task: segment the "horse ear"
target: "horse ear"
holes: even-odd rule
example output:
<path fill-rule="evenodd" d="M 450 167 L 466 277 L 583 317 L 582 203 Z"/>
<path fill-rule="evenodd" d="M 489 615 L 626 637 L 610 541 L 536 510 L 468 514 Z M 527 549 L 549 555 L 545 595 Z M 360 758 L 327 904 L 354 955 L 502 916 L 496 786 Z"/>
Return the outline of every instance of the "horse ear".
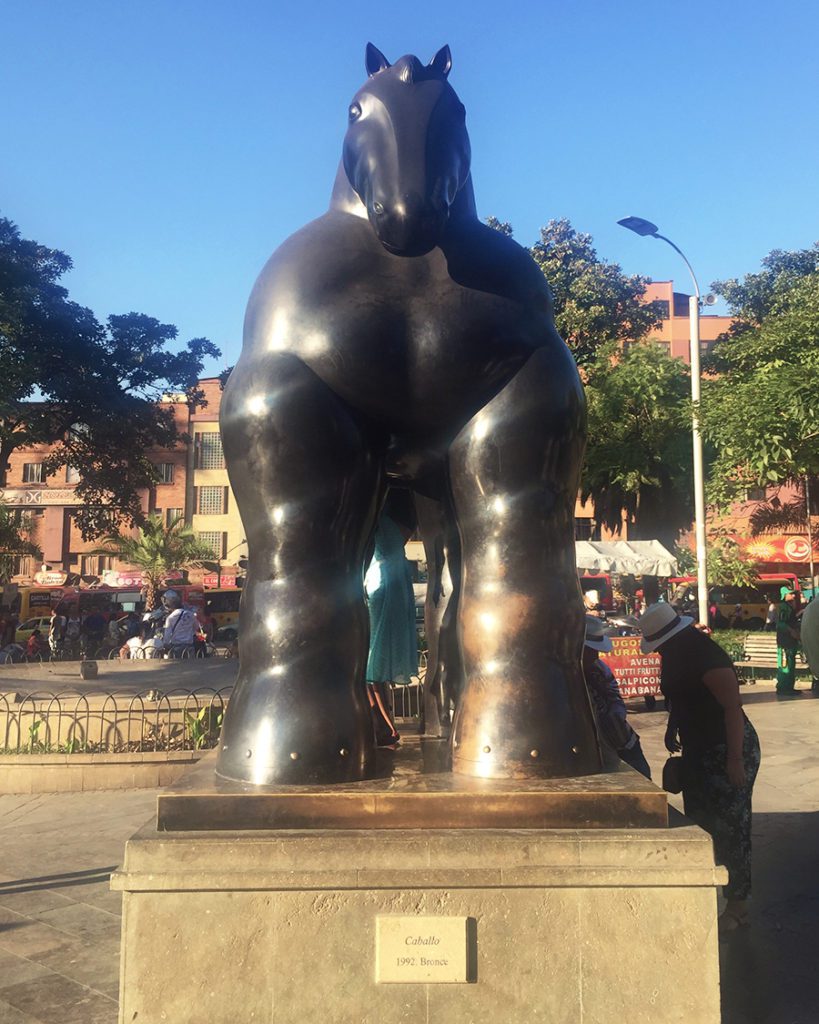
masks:
<path fill-rule="evenodd" d="M 452 65 L 452 61 L 450 49 L 448 45 L 444 45 L 435 55 L 430 62 L 428 66 L 433 68 L 440 73 L 446 78 L 451 70 Z"/>
<path fill-rule="evenodd" d="M 366 47 L 365 66 L 369 77 L 373 77 L 377 73 L 392 66 L 380 50 L 371 43 L 368 42 Z"/>

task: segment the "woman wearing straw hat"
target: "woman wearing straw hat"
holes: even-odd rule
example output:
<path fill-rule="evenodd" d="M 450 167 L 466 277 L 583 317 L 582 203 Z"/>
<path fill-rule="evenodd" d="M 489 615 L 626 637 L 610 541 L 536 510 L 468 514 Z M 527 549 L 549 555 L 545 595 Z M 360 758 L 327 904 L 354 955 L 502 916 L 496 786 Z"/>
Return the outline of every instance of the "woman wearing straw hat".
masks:
<path fill-rule="evenodd" d="M 650 779 L 651 772 L 641 747 L 639 736 L 627 721 L 627 711 L 611 669 L 598 655 L 612 651 L 612 642 L 606 631 L 606 622 L 589 613 L 586 617 L 586 629 L 582 660 L 582 666 L 595 713 L 605 767 L 611 770 L 616 769 L 620 759 Z"/>
<path fill-rule="evenodd" d="M 751 893 L 751 808 L 753 784 L 761 761 L 758 736 L 742 709 L 738 682 L 730 656 L 706 634 L 693 627 L 693 618 L 679 615 L 672 606 L 660 602 L 648 608 L 639 622 L 643 653 L 657 651 L 662 658 L 661 689 L 670 711 L 664 744 L 671 753 L 682 749 L 683 798 L 685 814 L 712 835 L 716 860 L 727 867 L 730 879 L 723 892 L 728 902 L 719 922 L 722 933 L 748 924 L 747 903 Z"/>

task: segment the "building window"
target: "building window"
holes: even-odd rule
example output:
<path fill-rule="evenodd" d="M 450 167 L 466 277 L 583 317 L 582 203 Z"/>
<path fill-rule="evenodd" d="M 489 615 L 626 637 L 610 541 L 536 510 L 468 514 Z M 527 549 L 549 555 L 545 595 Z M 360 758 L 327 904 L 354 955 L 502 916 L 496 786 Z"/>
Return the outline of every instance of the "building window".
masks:
<path fill-rule="evenodd" d="M 225 494 L 226 488 L 220 485 L 210 486 L 212 485 L 198 487 L 198 494 L 197 512 L 201 515 L 220 515 L 225 513 L 226 509 Z"/>
<path fill-rule="evenodd" d="M 662 319 L 666 320 L 670 319 L 670 302 L 667 300 L 653 300 L 653 305 Z"/>
<path fill-rule="evenodd" d="M 221 436 L 217 431 L 208 432 L 195 434 L 195 469 L 221 469 L 225 466 Z"/>
<path fill-rule="evenodd" d="M 746 501 L 765 501 L 767 496 L 766 489 L 765 487 L 753 487 L 746 489 Z"/>
<path fill-rule="evenodd" d="M 66 466 L 66 484 L 76 484 L 80 482 L 80 473 L 74 466 Z"/>
<path fill-rule="evenodd" d="M 575 540 L 594 540 L 594 519 L 587 517 L 575 517 Z"/>
<path fill-rule="evenodd" d="M 31 576 L 33 572 L 33 561 L 32 556 L 14 556 L 12 560 L 12 576 Z"/>
<path fill-rule="evenodd" d="M 97 555 L 80 555 L 80 575 L 86 575 L 97 576 L 112 568 L 113 556 Z"/>
<path fill-rule="evenodd" d="M 219 559 L 224 558 L 227 534 L 223 532 L 209 531 L 197 532 L 198 539 L 204 544 L 208 545 L 211 549 L 215 559 Z"/>
<path fill-rule="evenodd" d="M 43 483 L 44 479 L 43 468 L 43 463 L 28 463 L 23 465 L 23 483 Z"/>
<path fill-rule="evenodd" d="M 653 343 L 655 347 L 663 351 L 666 356 L 670 356 L 670 342 L 658 339 L 653 339 Z"/>
<path fill-rule="evenodd" d="M 183 508 L 168 508 L 165 512 L 165 522 L 167 527 L 169 527 L 177 520 L 183 518 L 184 512 Z"/>
<path fill-rule="evenodd" d="M 158 482 L 162 484 L 172 484 L 174 481 L 174 471 L 175 467 L 173 463 L 163 463 L 155 465 L 158 477 Z"/>

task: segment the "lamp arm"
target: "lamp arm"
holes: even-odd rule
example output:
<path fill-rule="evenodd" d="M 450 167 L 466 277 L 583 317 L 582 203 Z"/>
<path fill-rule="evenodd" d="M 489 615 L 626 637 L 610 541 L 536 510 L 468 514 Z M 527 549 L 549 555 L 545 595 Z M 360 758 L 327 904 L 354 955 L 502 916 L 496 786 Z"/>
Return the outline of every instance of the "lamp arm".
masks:
<path fill-rule="evenodd" d="M 695 293 L 698 303 L 700 299 L 700 292 L 697 280 L 693 269 L 687 258 L 680 248 L 672 241 L 667 237 L 657 233 L 653 237 L 664 240 L 681 256 L 687 267 L 693 283 Z"/>

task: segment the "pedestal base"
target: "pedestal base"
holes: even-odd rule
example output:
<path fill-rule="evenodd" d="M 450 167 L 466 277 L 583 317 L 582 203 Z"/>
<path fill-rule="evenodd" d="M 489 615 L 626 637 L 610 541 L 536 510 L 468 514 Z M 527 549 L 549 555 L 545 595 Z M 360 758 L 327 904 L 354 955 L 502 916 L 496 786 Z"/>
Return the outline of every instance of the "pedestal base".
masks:
<path fill-rule="evenodd" d="M 127 843 L 124 865 L 111 882 L 124 895 L 120 1023 L 245 1024 L 385 1024 L 529 1024 L 533 1022 L 661 1024 L 686 1020 L 709 1024 L 720 1021 L 715 886 L 725 881 L 723 869 L 714 866 L 710 837 L 677 816 L 678 827 L 569 829 L 330 829 L 254 831 L 160 832 L 148 825 Z M 442 968 L 432 981 L 418 980 L 417 967 L 429 950 L 395 918 L 417 919 L 419 936 L 455 934 L 468 943 L 462 967 Z M 426 962 L 448 959 L 448 941 L 444 940 Z M 405 976 L 404 951 L 415 964 Z"/>

